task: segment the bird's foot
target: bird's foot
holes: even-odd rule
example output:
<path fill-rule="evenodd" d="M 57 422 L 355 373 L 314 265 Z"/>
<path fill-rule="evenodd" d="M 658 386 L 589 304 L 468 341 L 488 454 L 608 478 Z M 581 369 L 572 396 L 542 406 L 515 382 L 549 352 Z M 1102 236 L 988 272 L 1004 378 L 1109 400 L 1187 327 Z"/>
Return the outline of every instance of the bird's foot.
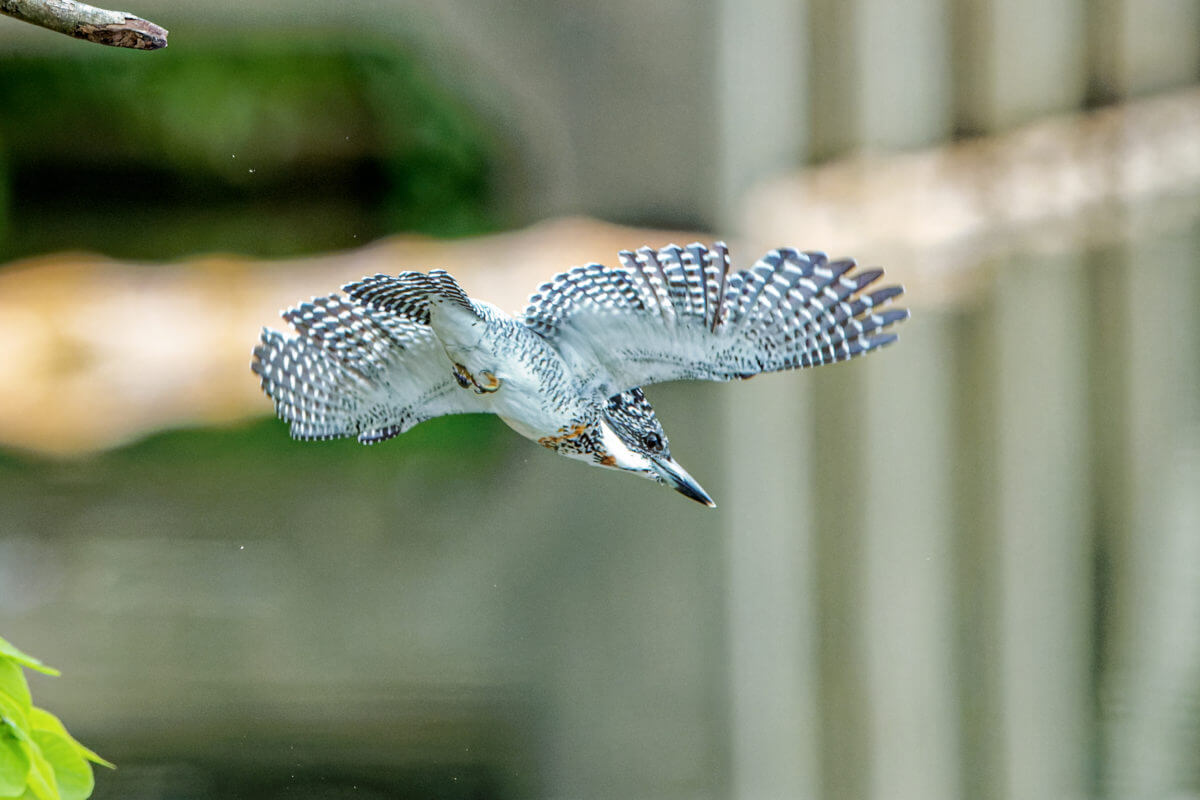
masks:
<path fill-rule="evenodd" d="M 462 364 L 455 363 L 452 374 L 459 386 L 465 389 L 472 388 L 478 394 L 492 393 L 498 390 L 501 385 L 500 379 L 492 373 L 487 371 L 481 371 L 482 383 Z"/>
<path fill-rule="evenodd" d="M 482 383 L 478 382 L 475 383 L 475 391 L 478 393 L 491 393 L 497 391 L 501 385 L 500 379 L 492 373 L 487 371 L 481 371 L 480 375 L 483 379 Z"/>

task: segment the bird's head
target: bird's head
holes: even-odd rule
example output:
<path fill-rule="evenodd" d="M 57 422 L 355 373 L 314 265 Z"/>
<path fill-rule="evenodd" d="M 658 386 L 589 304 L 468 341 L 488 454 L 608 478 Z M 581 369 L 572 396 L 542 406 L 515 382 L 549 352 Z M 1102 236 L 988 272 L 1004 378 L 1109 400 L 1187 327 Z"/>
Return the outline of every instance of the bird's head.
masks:
<path fill-rule="evenodd" d="M 639 387 L 613 396 L 607 401 L 600 418 L 600 447 L 603 451 L 597 460 L 600 464 L 633 473 L 668 486 L 694 500 L 710 507 L 715 507 L 715 503 L 700 485 L 671 457 L 667 437 L 654 411 Z"/>

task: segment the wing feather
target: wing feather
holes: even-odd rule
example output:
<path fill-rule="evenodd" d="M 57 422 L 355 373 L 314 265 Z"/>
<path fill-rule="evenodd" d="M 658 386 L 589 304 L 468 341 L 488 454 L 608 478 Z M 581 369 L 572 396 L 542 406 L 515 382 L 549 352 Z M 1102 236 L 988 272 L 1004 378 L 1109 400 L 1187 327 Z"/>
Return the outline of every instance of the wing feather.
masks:
<path fill-rule="evenodd" d="M 410 298 L 402 297 L 403 311 L 362 304 L 338 293 L 306 302 L 281 314 L 297 333 L 293 338 L 265 328 L 250 367 L 260 377 L 263 390 L 274 400 L 278 416 L 289 422 L 293 437 L 303 439 L 325 439 L 355 435 L 365 445 L 393 437 L 434 416 L 481 411 L 471 393 L 462 391 L 453 381 L 449 362 L 431 329 L 406 314 Z M 372 285 L 384 292 L 388 287 L 376 276 Z"/>
<path fill-rule="evenodd" d="M 530 327 L 556 344 L 578 374 L 597 390 L 612 394 L 645 384 L 682 379 L 726 380 L 844 360 L 893 342 L 896 336 L 883 330 L 908 317 L 907 309 L 882 308 L 904 292 L 898 285 L 865 291 L 884 274 L 878 269 L 857 270 L 854 260 L 830 261 L 824 253 L 782 248 L 766 253 L 748 269 L 732 272 L 727 248 L 720 241 L 709 248 L 701 244 L 620 252 L 620 269 L 593 264 L 571 269 L 542 285 L 530 299 L 523 318 Z"/>

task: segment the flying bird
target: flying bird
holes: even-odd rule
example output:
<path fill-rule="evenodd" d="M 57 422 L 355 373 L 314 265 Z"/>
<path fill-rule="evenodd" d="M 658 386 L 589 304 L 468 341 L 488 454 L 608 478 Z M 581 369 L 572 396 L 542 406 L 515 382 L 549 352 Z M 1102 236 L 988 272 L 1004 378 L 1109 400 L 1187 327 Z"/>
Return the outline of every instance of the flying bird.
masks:
<path fill-rule="evenodd" d="M 908 311 L 890 305 L 904 291 L 899 285 L 868 289 L 884 274 L 881 269 L 857 269 L 854 260 L 830 261 L 824 253 L 783 248 L 769 251 L 749 269 L 732 272 L 727 247 L 721 242 L 620 252 L 618 269 L 593 263 L 566 271 L 540 286 L 519 318 L 472 297 L 444 270 L 369 276 L 281 313 L 298 334 L 290 337 L 264 328 L 250 365 L 295 439 L 315 440 L 354 436 L 365 445 L 389 439 L 432 417 L 463 413 L 494 413 L 520 434 L 562 455 L 654 480 L 710 507 L 715 502 L 671 455 L 667 436 L 641 387 L 676 379 L 725 381 L 846 360 L 891 343 L 898 337 L 886 329 L 908 317 Z"/>

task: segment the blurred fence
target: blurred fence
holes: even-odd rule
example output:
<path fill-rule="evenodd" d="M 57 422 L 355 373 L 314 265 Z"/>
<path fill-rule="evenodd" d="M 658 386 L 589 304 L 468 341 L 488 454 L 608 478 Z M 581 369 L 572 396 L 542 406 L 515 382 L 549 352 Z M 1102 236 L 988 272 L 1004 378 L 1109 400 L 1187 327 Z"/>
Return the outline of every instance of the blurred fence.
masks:
<path fill-rule="evenodd" d="M 1070 253 L 1020 252 L 993 265 L 993 279 L 961 306 L 920 309 L 896 350 L 855 370 L 813 375 L 808 390 L 790 394 L 773 385 L 731 398 L 726 422 L 736 488 L 729 535 L 731 643 L 738 797 L 1193 797 L 1197 792 L 1200 650 L 1200 579 L 1197 456 L 1200 452 L 1200 330 L 1192 311 L 1200 297 L 1200 225 Z"/>
<path fill-rule="evenodd" d="M 727 417 L 737 503 L 729 538 L 734 796 L 745 797 L 1187 798 L 1200 794 L 1200 581 L 1197 455 L 1200 451 L 1200 331 L 1192 311 L 1200 299 L 1200 143 L 1193 93 L 919 154 L 855 160 L 758 187 L 741 208 L 742 231 L 759 244 L 801 240 L 887 264 L 906 279 L 917 311 L 896 351 L 853 370 L 815 374 L 799 401 L 771 386 L 732 398 Z M 808 112 L 814 153 L 889 148 L 936 140 L 956 131 L 994 132 L 1035 117 L 1194 81 L 1198 74 L 1195 4 L 1010 3 L 814 4 L 815 35 Z"/>

